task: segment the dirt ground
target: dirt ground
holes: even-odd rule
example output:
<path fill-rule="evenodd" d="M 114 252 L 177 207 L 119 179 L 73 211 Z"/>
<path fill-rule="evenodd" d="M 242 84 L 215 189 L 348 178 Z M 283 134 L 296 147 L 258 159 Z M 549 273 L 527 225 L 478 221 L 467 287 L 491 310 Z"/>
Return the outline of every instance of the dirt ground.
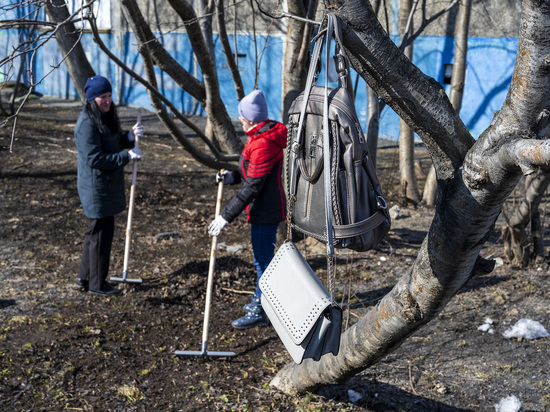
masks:
<path fill-rule="evenodd" d="M 79 103 L 39 100 L 30 103 L 19 118 L 12 154 L 10 150 L 10 128 L 0 129 L 0 411 L 186 411 L 191 410 L 286 411 L 494 411 L 498 401 L 513 394 L 523 402 L 522 411 L 550 411 L 549 338 L 536 340 L 504 339 L 502 332 L 521 318 L 535 319 L 549 328 L 550 301 L 548 265 L 522 269 L 505 264 L 498 227 L 481 254 L 498 259 L 497 268 L 489 275 L 474 280 L 458 293 L 442 314 L 380 362 L 341 385 L 326 386 L 302 397 L 291 397 L 270 388 L 269 383 L 279 369 L 291 360 L 272 327 L 261 327 L 243 331 L 231 329 L 230 322 L 240 315 L 255 286 L 248 227 L 242 216 L 219 235 L 220 242 L 209 328 L 208 350 L 235 352 L 232 358 L 175 356 L 175 350 L 201 350 L 206 283 L 211 240 L 205 231 L 214 214 L 216 190 L 212 171 L 194 161 L 165 133 L 153 114 L 144 113 L 145 137 L 141 145 L 145 158 L 139 165 L 130 260 L 129 277 L 143 279 L 142 284 L 120 284 L 124 295 L 110 298 L 94 297 L 74 289 L 86 222 L 76 191 L 76 152 L 72 134 L 80 109 Z M 428 229 L 433 210 L 401 206 L 401 214 L 382 246 L 367 253 L 338 254 L 338 291 L 345 310 L 345 328 L 367 312 L 409 268 Z M 398 181 L 396 148 L 388 146 L 379 150 L 379 174 L 391 206 L 400 203 L 395 194 Z M 118 215 L 111 267 L 112 276 L 122 276 L 126 213 Z M 323 272 L 322 248 L 309 240 L 299 246 L 316 270 Z M 135 123 L 136 108 L 122 108 L 120 112 L 125 128 Z M 477 328 L 491 317 L 495 333 L 484 333 Z M 425 152 L 418 150 L 422 168 L 429 170 Z M 237 188 L 226 188 L 223 199 L 228 200 Z M 131 179 L 131 167 L 126 167 L 128 185 Z M 544 209 L 543 221 L 548 228 L 548 217 Z"/>

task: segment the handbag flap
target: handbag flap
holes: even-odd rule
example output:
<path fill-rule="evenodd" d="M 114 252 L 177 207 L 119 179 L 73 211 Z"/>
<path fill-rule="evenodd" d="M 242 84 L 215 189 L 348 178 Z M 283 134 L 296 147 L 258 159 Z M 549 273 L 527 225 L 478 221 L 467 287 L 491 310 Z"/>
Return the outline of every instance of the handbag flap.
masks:
<path fill-rule="evenodd" d="M 283 325 L 288 334 L 296 345 L 301 344 L 317 321 L 322 312 L 331 304 L 330 295 L 322 283 L 317 277 L 307 262 L 292 242 L 285 242 L 279 249 L 271 262 L 260 278 L 259 284 L 264 298 Z"/>

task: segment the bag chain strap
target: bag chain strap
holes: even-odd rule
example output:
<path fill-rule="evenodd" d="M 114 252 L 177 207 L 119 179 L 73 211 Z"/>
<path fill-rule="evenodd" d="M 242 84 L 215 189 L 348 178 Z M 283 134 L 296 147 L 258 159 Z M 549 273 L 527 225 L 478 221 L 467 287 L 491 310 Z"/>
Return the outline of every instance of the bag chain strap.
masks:
<path fill-rule="evenodd" d="M 333 227 L 332 205 L 331 170 L 330 132 L 329 123 L 328 98 L 328 75 L 330 48 L 331 41 L 334 30 L 334 20 L 337 18 L 332 14 L 328 14 L 325 54 L 325 72 L 324 85 L 325 89 L 323 107 L 323 145 L 326 149 L 324 159 L 324 173 L 326 229 L 327 235 L 327 269 L 329 277 L 329 292 L 331 296 L 331 305 L 336 306 L 333 290 L 334 288 L 334 265 L 335 261 L 334 252 Z"/>
<path fill-rule="evenodd" d="M 306 85 L 303 94 L 302 108 L 301 108 L 298 127 L 295 141 L 291 141 L 287 146 L 289 154 L 289 158 L 288 167 L 290 168 L 289 195 L 289 202 L 294 202 L 296 199 L 297 174 L 295 170 L 297 166 L 297 160 L 301 150 L 303 150 L 304 120 L 306 116 L 307 105 L 312 87 L 317 81 L 319 75 L 321 64 L 321 56 L 323 44 L 322 37 L 326 35 L 326 30 L 321 27 L 318 33 L 313 40 L 315 43 L 313 51 L 306 81 Z"/>
<path fill-rule="evenodd" d="M 331 175 L 330 139 L 328 109 L 328 71 L 331 39 L 334 33 L 336 37 L 336 48 L 337 54 L 341 53 L 339 26 L 334 27 L 334 21 L 338 24 L 336 16 L 332 14 L 327 14 L 327 29 L 320 28 L 318 33 L 313 40 L 315 44 L 303 98 L 303 104 L 299 119 L 296 142 L 292 138 L 292 131 L 288 130 L 287 146 L 289 150 L 287 164 L 285 171 L 287 184 L 289 188 L 289 198 L 287 218 L 287 241 L 291 240 L 291 226 L 294 203 L 296 199 L 296 181 L 295 174 L 296 162 L 303 138 L 303 124 L 310 92 L 313 85 L 316 81 L 319 73 L 319 64 L 321 59 L 322 43 L 322 35 L 326 36 L 325 59 L 325 86 L 323 116 L 323 146 L 327 148 L 324 160 L 325 207 L 327 239 L 327 268 L 329 279 L 329 290 L 332 306 L 337 306 L 334 296 L 335 255 L 334 251 L 332 205 Z M 342 65 L 338 64 L 340 70 Z"/>
<path fill-rule="evenodd" d="M 295 195 L 289 193 L 288 206 L 286 224 L 287 222 L 287 231 L 286 242 L 291 241 L 292 237 L 291 225 L 293 213 L 293 207 L 295 199 Z M 289 178 L 289 165 L 291 161 L 291 153 L 287 153 L 285 172 L 285 181 L 288 187 L 290 185 Z M 292 141 L 292 130 L 289 129 L 287 132 L 287 148 L 290 148 Z"/>

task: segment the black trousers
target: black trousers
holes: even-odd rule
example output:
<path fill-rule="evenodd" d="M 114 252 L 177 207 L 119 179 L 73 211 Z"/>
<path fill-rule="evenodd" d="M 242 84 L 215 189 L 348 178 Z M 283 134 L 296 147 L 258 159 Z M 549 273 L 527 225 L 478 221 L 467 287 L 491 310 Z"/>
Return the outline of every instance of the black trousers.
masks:
<path fill-rule="evenodd" d="M 88 227 L 85 232 L 83 249 L 79 272 L 79 278 L 83 280 L 89 280 L 89 289 L 101 289 L 108 275 L 111 249 L 115 225 L 114 216 L 98 219 L 89 219 Z"/>

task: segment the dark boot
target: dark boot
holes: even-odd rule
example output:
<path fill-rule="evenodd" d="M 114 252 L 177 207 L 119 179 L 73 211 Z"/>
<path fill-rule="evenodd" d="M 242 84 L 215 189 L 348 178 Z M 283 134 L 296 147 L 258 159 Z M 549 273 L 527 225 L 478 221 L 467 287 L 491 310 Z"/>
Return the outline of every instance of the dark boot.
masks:
<path fill-rule="evenodd" d="M 100 296 L 107 297 L 118 295 L 122 293 L 122 290 L 116 288 L 111 285 L 106 281 L 105 280 L 103 285 L 100 289 L 96 289 L 90 288 L 89 289 L 88 293 L 94 295 Z"/>
<path fill-rule="evenodd" d="M 88 291 L 89 287 L 89 283 L 88 280 L 78 278 L 75 285 L 78 290 L 84 292 L 84 291 Z"/>
<path fill-rule="evenodd" d="M 249 305 L 249 309 L 246 315 L 232 322 L 232 326 L 237 329 L 246 329 L 261 325 L 266 325 L 270 323 L 261 305 L 261 303 L 252 301 Z"/>
<path fill-rule="evenodd" d="M 243 310 L 246 312 L 253 310 L 256 305 L 260 305 L 261 307 L 261 296 L 255 295 L 253 295 L 251 302 L 248 303 L 243 306 Z"/>

